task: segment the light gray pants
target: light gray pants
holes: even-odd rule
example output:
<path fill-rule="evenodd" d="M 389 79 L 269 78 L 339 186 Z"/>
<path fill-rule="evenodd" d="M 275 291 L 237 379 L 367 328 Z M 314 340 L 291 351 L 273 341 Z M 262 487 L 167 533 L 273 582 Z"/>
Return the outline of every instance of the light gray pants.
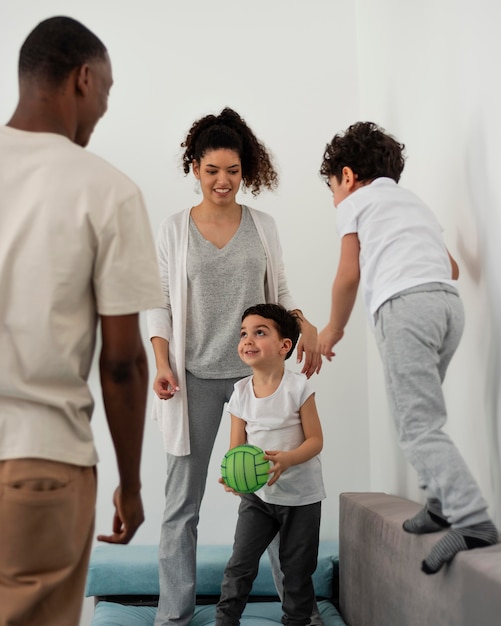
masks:
<path fill-rule="evenodd" d="M 476 482 L 450 437 L 442 429 L 448 418 L 442 388 L 447 368 L 460 340 L 464 324 L 463 306 L 458 293 L 453 287 L 440 283 L 428 283 L 399 293 L 383 304 L 376 314 L 376 339 L 384 367 L 388 398 L 395 422 L 401 447 L 407 459 L 417 472 L 420 483 L 428 498 L 436 498 L 441 502 L 444 515 L 453 527 L 464 527 L 489 520 L 487 505 Z"/>
<path fill-rule="evenodd" d="M 186 377 L 190 423 L 190 440 L 191 454 L 184 456 L 167 455 L 167 475 L 165 487 L 165 509 L 162 523 L 159 550 L 159 576 L 160 594 L 155 626 L 187 626 L 193 616 L 196 600 L 196 562 L 197 530 L 200 508 L 205 489 L 209 462 L 220 423 L 225 402 L 229 401 L 235 382 L 240 378 L 224 379 L 200 379 L 187 372 Z M 279 569 L 274 573 L 274 578 L 281 579 L 282 575 Z M 278 559 L 271 568 L 279 567 Z"/>
<path fill-rule="evenodd" d="M 205 489 L 208 467 L 214 443 L 220 423 L 224 406 L 232 394 L 234 384 L 239 378 L 219 380 L 200 379 L 187 372 L 186 377 L 190 422 L 190 454 L 185 456 L 175 456 L 167 453 L 167 475 L 165 487 L 165 509 L 162 523 L 159 550 L 159 574 L 160 594 L 155 626 L 186 626 L 192 618 L 196 600 L 196 562 L 197 530 L 200 508 Z"/>

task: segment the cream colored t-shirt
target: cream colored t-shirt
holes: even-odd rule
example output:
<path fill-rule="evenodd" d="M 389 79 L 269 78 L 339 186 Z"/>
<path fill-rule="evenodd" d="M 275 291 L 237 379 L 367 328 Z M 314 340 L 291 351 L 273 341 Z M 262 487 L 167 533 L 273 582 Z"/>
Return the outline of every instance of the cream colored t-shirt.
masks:
<path fill-rule="evenodd" d="M 125 315 L 163 304 L 155 250 L 149 222 L 140 191 L 135 184 L 105 161 L 57 134 L 26 132 L 0 126 L 0 459 L 43 458 L 86 466 L 94 465 L 97 460 L 90 423 L 93 403 L 87 382 L 95 345 L 98 315 Z"/>

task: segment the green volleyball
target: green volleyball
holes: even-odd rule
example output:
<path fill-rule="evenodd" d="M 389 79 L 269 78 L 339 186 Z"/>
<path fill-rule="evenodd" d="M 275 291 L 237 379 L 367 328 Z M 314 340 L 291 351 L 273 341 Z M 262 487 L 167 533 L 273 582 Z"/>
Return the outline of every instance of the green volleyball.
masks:
<path fill-rule="evenodd" d="M 230 449 L 223 458 L 221 465 L 221 473 L 225 484 L 239 493 L 253 493 L 262 487 L 269 479 L 270 462 L 264 458 L 264 451 L 255 445 L 243 444 Z"/>

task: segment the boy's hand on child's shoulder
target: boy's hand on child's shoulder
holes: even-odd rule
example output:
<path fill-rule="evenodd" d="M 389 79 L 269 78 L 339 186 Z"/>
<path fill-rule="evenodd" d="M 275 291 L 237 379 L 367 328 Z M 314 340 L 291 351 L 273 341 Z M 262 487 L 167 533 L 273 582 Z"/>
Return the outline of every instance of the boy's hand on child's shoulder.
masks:
<path fill-rule="evenodd" d="M 290 457 L 290 452 L 286 451 L 281 451 L 274 450 L 265 452 L 264 458 L 273 464 L 268 473 L 273 474 L 272 478 L 266 483 L 270 486 L 275 483 L 284 472 L 292 465 Z"/>
<path fill-rule="evenodd" d="M 332 349 L 334 345 L 340 341 L 344 335 L 344 331 L 339 329 L 333 329 L 328 325 L 318 334 L 318 344 L 320 352 L 330 362 L 335 355 Z"/>

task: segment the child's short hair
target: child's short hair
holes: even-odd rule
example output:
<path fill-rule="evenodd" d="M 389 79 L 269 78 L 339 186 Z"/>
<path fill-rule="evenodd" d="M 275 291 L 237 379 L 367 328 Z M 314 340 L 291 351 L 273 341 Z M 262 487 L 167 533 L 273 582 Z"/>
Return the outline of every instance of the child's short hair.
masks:
<path fill-rule="evenodd" d="M 330 143 L 326 146 L 320 170 L 321 176 L 329 183 L 331 177 L 335 176 L 338 182 L 342 182 L 342 171 L 345 166 L 350 167 L 357 176 L 358 181 L 370 181 L 380 177 L 388 177 L 398 182 L 404 167 L 405 159 L 403 154 L 405 146 L 397 141 L 382 128 L 371 122 L 358 122 L 348 127 L 345 132 L 336 134 Z"/>
<path fill-rule="evenodd" d="M 257 315 L 273 321 L 279 334 L 282 339 L 291 339 L 292 345 L 285 358 L 286 360 L 292 355 L 300 335 L 301 331 L 298 315 L 285 309 L 282 305 L 267 303 L 265 304 L 258 304 L 250 307 L 245 310 L 242 316 L 242 322 L 247 317 L 251 315 Z"/>

